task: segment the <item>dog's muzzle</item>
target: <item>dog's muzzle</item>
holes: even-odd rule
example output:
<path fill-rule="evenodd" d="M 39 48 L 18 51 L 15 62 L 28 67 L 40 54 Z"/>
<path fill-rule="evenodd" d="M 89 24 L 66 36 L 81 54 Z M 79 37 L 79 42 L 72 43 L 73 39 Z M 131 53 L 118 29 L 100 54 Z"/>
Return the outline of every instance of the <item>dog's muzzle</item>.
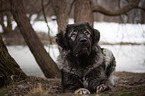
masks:
<path fill-rule="evenodd" d="M 81 38 L 80 41 L 81 43 L 85 43 L 87 40 L 87 38 Z"/>
<path fill-rule="evenodd" d="M 80 38 L 77 43 L 76 47 L 74 51 L 74 55 L 77 57 L 84 55 L 89 56 L 90 54 L 91 47 L 90 49 L 91 45 L 90 43 L 91 43 L 88 38 Z"/>

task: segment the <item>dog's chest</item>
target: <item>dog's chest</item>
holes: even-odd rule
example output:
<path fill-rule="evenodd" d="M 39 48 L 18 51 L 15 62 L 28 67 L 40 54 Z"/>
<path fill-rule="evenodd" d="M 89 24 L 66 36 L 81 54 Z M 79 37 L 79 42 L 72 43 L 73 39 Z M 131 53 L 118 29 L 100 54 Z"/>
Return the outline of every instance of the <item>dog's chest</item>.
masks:
<path fill-rule="evenodd" d="M 67 72 L 71 74 L 77 75 L 78 76 L 82 78 L 82 77 L 86 77 L 84 76 L 86 75 L 90 72 L 95 68 L 96 68 L 102 64 L 103 62 L 103 58 L 96 58 L 96 59 L 93 63 L 87 64 L 89 66 L 84 66 L 80 65 L 82 66 L 77 65 L 79 66 L 74 66 L 74 61 L 73 63 L 66 60 L 63 64 L 63 65 L 62 69 Z"/>
<path fill-rule="evenodd" d="M 85 74 L 86 75 L 94 68 L 91 64 L 90 66 L 78 68 L 76 67 L 77 68 L 72 68 L 72 67 L 67 71 L 70 73 L 76 75 L 83 78 L 84 76 L 85 78 Z"/>

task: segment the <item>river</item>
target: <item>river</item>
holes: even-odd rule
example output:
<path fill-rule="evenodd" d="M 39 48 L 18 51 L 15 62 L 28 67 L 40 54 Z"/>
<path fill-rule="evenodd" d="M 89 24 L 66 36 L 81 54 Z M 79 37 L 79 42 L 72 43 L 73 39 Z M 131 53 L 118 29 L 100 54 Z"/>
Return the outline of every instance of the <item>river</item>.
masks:
<path fill-rule="evenodd" d="M 117 64 L 116 69 L 116 71 L 123 71 L 139 73 L 145 73 L 145 45 L 112 45 L 101 45 L 101 47 L 110 49 L 113 53 L 116 59 Z M 24 72 L 28 75 L 31 76 L 35 76 L 44 77 L 44 75 L 38 65 L 30 51 L 28 47 L 26 46 L 7 46 L 8 50 L 11 55 L 16 61 Z M 54 61 L 56 61 L 57 57 L 59 54 L 59 53 L 58 49 L 56 45 L 51 45 L 49 46 L 45 46 L 45 48 L 50 54 Z"/>

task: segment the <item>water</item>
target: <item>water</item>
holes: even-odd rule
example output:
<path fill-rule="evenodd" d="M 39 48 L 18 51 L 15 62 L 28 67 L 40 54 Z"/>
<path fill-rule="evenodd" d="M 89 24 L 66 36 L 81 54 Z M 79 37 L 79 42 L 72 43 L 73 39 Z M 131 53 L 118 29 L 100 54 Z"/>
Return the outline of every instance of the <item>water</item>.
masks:
<path fill-rule="evenodd" d="M 102 46 L 102 47 L 110 49 L 113 53 L 116 59 L 117 64 L 116 69 L 116 71 L 124 71 L 131 72 L 140 73 L 144 73 L 145 71 L 145 46 L 143 45 L 126 45 L 118 46 L 120 45 L 116 45 L 114 46 Z"/>
<path fill-rule="evenodd" d="M 110 49 L 113 53 L 115 57 L 117 62 L 116 71 L 123 71 L 139 73 L 144 73 L 145 71 L 145 46 L 143 45 L 133 45 L 135 46 L 127 45 L 121 45 L 123 46 L 116 45 L 112 46 L 108 45 L 104 45 L 100 47 L 102 47 Z M 24 72 L 28 75 L 31 76 L 35 76 L 44 77 L 44 76 L 42 72 L 30 51 L 28 50 L 30 49 L 26 46 L 7 46 L 8 50 L 11 55 L 16 61 Z M 58 57 L 59 52 L 56 45 L 53 45 L 49 46 L 45 46 L 45 48 L 50 54 L 54 61 L 56 61 L 57 55 Z"/>

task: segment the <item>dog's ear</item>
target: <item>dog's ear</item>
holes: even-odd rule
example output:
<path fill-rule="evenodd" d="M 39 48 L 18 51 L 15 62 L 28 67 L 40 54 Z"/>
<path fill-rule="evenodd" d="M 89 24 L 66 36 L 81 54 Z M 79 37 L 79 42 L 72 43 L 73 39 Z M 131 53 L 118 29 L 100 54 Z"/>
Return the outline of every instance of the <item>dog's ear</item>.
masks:
<path fill-rule="evenodd" d="M 94 29 L 93 30 L 93 41 L 94 43 L 98 43 L 100 39 L 100 32 L 98 30 Z"/>
<path fill-rule="evenodd" d="M 64 49 L 67 49 L 67 41 L 66 41 L 64 32 L 61 30 L 56 36 L 56 41 L 58 45 Z"/>
<path fill-rule="evenodd" d="M 93 28 L 88 24 L 90 23 L 86 23 L 88 27 L 89 27 L 92 32 L 92 37 L 93 43 L 98 43 L 100 39 L 100 32 L 97 30 Z"/>

